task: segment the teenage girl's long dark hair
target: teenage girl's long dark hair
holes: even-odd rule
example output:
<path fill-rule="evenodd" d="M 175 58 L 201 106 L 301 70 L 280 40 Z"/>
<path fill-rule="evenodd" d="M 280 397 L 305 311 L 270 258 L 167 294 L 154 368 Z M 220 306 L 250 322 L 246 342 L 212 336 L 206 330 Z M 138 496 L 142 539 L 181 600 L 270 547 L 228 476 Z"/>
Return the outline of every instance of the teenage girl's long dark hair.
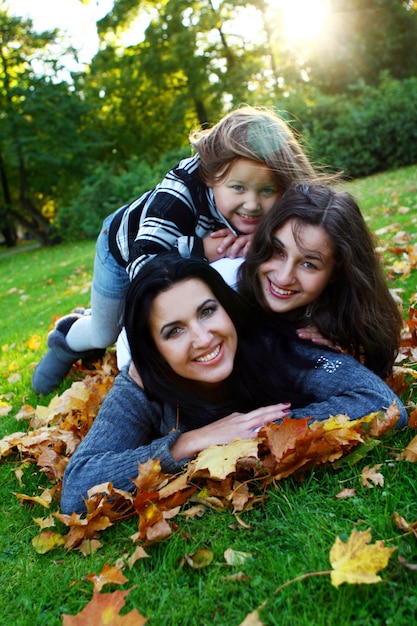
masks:
<path fill-rule="evenodd" d="M 275 204 L 262 221 L 253 238 L 251 247 L 240 269 L 239 293 L 253 307 L 266 307 L 258 277 L 258 266 L 272 257 L 274 253 L 274 236 L 277 230 L 283 227 L 289 220 L 293 220 L 293 233 L 302 248 L 299 233 L 304 224 L 323 227 L 329 236 L 334 248 L 335 266 L 333 277 L 321 294 L 309 307 L 311 314 L 311 323 L 317 326 L 322 334 L 330 339 L 383 378 L 389 375 L 399 346 L 402 321 L 400 312 L 388 289 L 379 260 L 375 251 L 375 241 L 365 222 L 357 203 L 350 194 L 336 191 L 327 185 L 306 185 L 292 186 Z"/>

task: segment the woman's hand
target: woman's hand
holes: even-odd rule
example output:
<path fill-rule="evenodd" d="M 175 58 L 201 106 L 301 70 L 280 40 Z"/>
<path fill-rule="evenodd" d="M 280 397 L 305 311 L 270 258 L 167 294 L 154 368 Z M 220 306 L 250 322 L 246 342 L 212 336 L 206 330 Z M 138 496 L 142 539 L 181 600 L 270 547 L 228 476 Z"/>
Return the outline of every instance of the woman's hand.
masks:
<path fill-rule="evenodd" d="M 290 403 L 281 403 L 257 409 L 248 413 L 234 413 L 201 428 L 186 432 L 180 435 L 172 447 L 171 452 L 173 458 L 178 461 L 184 458 L 193 458 L 197 453 L 211 445 L 222 444 L 226 444 L 236 438 L 243 439 L 253 438 L 257 436 L 257 431 L 263 426 L 269 422 L 273 422 L 284 418 L 290 410 Z"/>
<path fill-rule="evenodd" d="M 297 334 L 299 338 L 309 340 L 315 343 L 327 346 L 335 349 L 338 347 L 329 339 L 328 339 L 321 334 L 316 326 L 306 326 L 308 327 L 296 329 Z"/>

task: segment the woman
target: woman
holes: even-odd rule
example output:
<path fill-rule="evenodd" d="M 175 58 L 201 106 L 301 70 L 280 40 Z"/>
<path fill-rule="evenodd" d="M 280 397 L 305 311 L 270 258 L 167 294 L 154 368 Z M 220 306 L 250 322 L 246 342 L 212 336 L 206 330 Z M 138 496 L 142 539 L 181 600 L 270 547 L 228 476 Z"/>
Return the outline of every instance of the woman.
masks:
<path fill-rule="evenodd" d="M 239 297 L 206 262 L 184 259 L 170 252 L 148 262 L 130 286 L 126 303 L 125 322 L 133 363 L 120 373 L 106 398 L 92 427 L 71 458 L 64 476 L 61 503 L 64 512 L 85 510 L 83 498 L 94 485 L 111 481 L 116 488 L 132 490 L 134 486 L 130 479 L 137 475 L 138 462 L 145 463 L 149 458 L 160 459 L 162 471 L 174 473 L 203 449 L 210 445 L 230 442 L 234 438 L 253 438 L 265 422 L 282 420 L 286 415 L 296 418 L 326 419 L 331 414 L 346 413 L 352 420 L 387 407 L 395 400 L 401 409 L 400 427 L 407 424 L 407 415 L 401 403 L 384 382 L 349 356 L 297 339 L 292 330 L 282 326 L 280 332 L 257 324 L 256 319 L 246 316 Z"/>
<path fill-rule="evenodd" d="M 388 289 L 375 249 L 373 235 L 369 230 L 354 198 L 348 193 L 338 192 L 326 185 L 305 185 L 291 187 L 269 212 L 257 229 L 252 244 L 238 275 L 238 291 L 256 311 L 261 306 L 264 311 L 278 314 L 298 327 L 315 326 L 321 335 L 351 354 L 383 378 L 389 375 L 399 346 L 402 321 L 400 312 Z M 309 333 L 298 332 L 300 337 L 311 338 Z"/>

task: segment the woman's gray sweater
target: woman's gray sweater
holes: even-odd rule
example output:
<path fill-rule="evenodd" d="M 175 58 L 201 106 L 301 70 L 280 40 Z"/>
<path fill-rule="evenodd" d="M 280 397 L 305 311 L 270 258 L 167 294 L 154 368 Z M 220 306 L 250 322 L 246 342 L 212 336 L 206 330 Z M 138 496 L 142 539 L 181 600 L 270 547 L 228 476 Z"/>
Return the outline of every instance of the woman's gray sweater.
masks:
<path fill-rule="evenodd" d="M 173 460 L 169 449 L 185 428 L 181 421 L 176 425 L 176 405 L 151 401 L 132 379 L 125 367 L 116 378 L 89 432 L 73 454 L 65 471 L 61 500 L 62 510 L 67 513 L 84 511 L 87 491 L 94 486 L 106 482 L 112 482 L 115 488 L 132 491 L 134 486 L 130 479 L 138 476 L 138 462 L 144 463 L 149 459 L 160 459 L 162 472 L 177 473 L 190 459 Z M 358 419 L 372 412 L 387 409 L 395 400 L 400 409 L 399 428 L 407 425 L 407 412 L 399 399 L 379 377 L 356 361 L 353 357 L 326 349 L 322 346 L 306 341 L 297 343 L 295 348 L 300 356 L 314 361 L 314 367 L 295 371 L 291 375 L 293 379 L 293 388 L 303 396 L 310 394 L 315 400 L 307 406 L 290 411 L 289 417 L 297 418 L 310 417 L 315 420 L 323 420 L 332 415 L 345 414 L 351 419 Z"/>

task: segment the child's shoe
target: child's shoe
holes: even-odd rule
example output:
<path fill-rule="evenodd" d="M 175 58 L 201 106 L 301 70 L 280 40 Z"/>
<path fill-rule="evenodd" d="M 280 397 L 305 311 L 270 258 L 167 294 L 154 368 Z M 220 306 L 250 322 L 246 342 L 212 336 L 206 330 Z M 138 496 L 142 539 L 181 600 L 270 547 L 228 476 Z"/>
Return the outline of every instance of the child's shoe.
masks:
<path fill-rule="evenodd" d="M 80 353 L 70 349 L 66 341 L 66 336 L 70 328 L 82 315 L 78 314 L 72 314 L 60 319 L 56 324 L 55 329 L 49 333 L 47 340 L 48 351 L 36 367 L 32 377 L 32 387 L 36 393 L 45 395 L 53 391 L 65 378 L 73 364 L 80 359 L 100 359 L 106 351 L 102 349 L 91 350 Z"/>

